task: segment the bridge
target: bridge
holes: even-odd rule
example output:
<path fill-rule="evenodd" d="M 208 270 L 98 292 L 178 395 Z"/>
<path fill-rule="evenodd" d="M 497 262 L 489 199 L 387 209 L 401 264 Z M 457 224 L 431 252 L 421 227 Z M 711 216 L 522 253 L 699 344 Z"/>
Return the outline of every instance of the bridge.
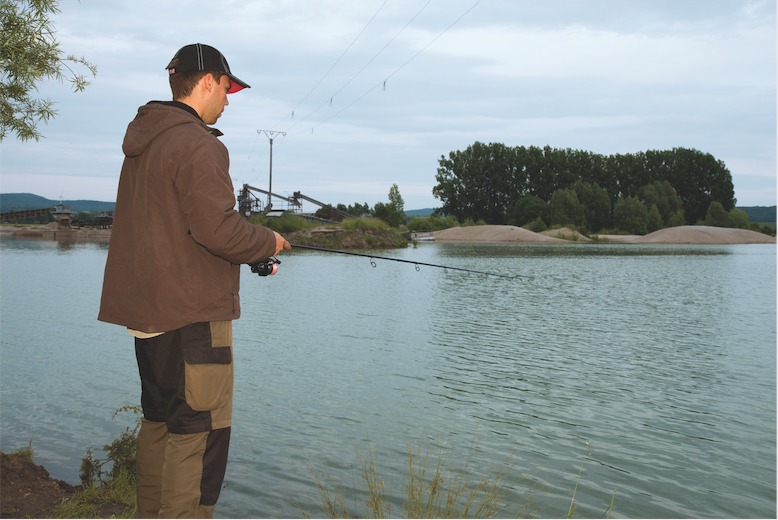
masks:
<path fill-rule="evenodd" d="M 107 229 L 112 226 L 113 218 L 112 212 L 102 212 L 93 218 L 86 220 L 73 220 L 72 216 L 73 212 L 72 207 L 61 204 L 58 204 L 50 208 L 40 208 L 17 210 L 0 213 L 0 223 L 9 223 L 34 218 L 47 217 L 51 215 L 61 228 L 68 228 L 72 226 L 84 226 L 97 227 L 103 229 Z"/>
<path fill-rule="evenodd" d="M 45 217 L 51 214 L 55 211 L 55 208 L 45 208 L 21 210 L 0 213 L 0 222 L 8 223 L 31 218 Z"/>

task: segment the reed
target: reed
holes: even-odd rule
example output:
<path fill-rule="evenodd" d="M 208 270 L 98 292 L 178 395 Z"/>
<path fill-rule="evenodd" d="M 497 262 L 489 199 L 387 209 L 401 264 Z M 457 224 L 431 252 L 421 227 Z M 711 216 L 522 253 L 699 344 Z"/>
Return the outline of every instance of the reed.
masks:
<path fill-rule="evenodd" d="M 456 471 L 449 468 L 442 449 L 433 459 L 429 448 L 422 449 L 421 444 L 415 448 L 409 442 L 406 457 L 407 470 L 402 488 L 395 494 L 402 497 L 400 516 L 404 518 L 492 518 L 509 507 L 502 498 L 504 472 L 493 472 L 485 479 L 472 482 L 466 477 L 472 473 L 469 461 Z M 385 489 L 385 480 L 379 474 L 374 451 L 371 447 L 366 458 L 360 457 L 361 476 L 366 488 L 358 494 L 366 498 L 363 505 L 355 503 L 350 510 L 342 495 L 330 491 L 318 473 L 314 470 L 314 480 L 325 510 L 331 518 L 389 518 L 392 513 L 392 504 Z M 530 506 L 526 505 L 519 512 L 515 517 L 528 515 Z"/>

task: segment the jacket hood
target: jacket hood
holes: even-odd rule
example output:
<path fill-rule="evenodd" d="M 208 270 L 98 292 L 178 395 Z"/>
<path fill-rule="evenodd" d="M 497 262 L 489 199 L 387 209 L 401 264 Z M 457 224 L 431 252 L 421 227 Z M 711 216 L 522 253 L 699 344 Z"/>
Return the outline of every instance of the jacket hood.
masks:
<path fill-rule="evenodd" d="M 206 130 L 218 136 L 222 134 L 218 130 L 209 128 L 193 113 L 173 102 L 152 101 L 145 105 L 140 107 L 136 116 L 128 126 L 122 147 L 125 157 L 136 157 L 142 154 L 146 149 L 159 135 L 176 126 L 196 123 Z"/>

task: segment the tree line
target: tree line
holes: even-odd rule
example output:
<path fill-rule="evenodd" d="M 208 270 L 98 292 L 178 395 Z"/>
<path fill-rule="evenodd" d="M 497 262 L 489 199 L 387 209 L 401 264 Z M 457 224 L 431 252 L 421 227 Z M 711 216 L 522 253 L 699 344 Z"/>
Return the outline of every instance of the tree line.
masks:
<path fill-rule="evenodd" d="M 505 224 L 544 229 L 556 225 L 573 225 L 585 233 L 614 229 L 640 234 L 671 226 L 705 223 L 712 218 L 728 227 L 748 227 L 748 218 L 742 211 L 735 209 L 736 202 L 731 174 L 723 162 L 709 154 L 686 148 L 625 154 L 603 155 L 581 150 L 531 146 L 510 147 L 500 143 L 485 144 L 477 141 L 465 150 L 453 151 L 440 158 L 433 195 L 442 201 L 441 213 L 465 221 L 482 221 L 489 224 Z"/>

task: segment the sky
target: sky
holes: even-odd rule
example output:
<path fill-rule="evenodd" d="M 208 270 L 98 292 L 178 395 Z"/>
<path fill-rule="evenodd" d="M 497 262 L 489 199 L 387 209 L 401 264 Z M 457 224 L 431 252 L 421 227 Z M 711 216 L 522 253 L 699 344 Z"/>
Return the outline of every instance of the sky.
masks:
<path fill-rule="evenodd" d="M 295 190 L 327 204 L 387 203 L 390 187 L 397 184 L 407 210 L 442 206 L 432 194 L 441 157 L 479 142 L 585 150 L 605 155 L 685 147 L 711 154 L 731 171 L 738 206 L 776 205 L 776 1 L 760 0 L 248 0 L 236 1 L 164 0 L 62 0 L 53 21 L 63 53 L 84 56 L 99 69 L 87 91 L 74 94 L 67 84 L 45 80 L 37 93 L 55 102 L 58 116 L 40 129 L 46 138 L 22 143 L 10 134 L 0 145 L 0 193 L 30 192 L 50 199 L 114 201 L 123 157 L 121 145 L 126 128 L 140 106 L 151 100 L 171 100 L 165 67 L 180 46 L 198 42 L 214 46 L 226 56 L 233 73 L 252 87 L 229 96 L 229 105 L 217 123 L 230 153 L 230 173 L 236 190 L 244 184 L 268 190 L 272 131 L 272 192 L 289 197 Z"/>

